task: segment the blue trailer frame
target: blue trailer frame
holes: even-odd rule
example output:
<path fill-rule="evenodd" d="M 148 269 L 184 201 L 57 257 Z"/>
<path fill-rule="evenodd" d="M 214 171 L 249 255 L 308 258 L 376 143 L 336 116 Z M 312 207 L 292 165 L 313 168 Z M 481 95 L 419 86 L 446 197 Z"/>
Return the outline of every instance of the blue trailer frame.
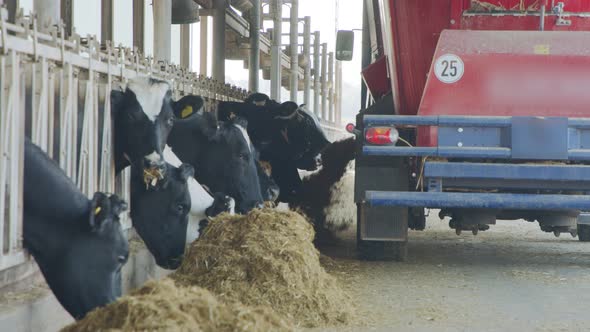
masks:
<path fill-rule="evenodd" d="M 438 126 L 438 147 L 388 146 L 377 146 L 363 143 L 361 156 L 433 157 L 450 159 L 450 162 L 426 162 L 424 166 L 425 192 L 365 191 L 363 203 L 374 206 L 527 210 L 567 211 L 571 210 L 590 211 L 590 166 L 581 164 L 590 160 L 590 118 L 544 117 L 502 117 L 366 115 L 362 119 L 364 129 L 381 126 L 400 127 Z M 455 188 L 474 189 L 468 193 L 444 192 Z M 496 189 L 498 193 L 481 193 L 477 189 Z M 495 160 L 493 163 L 479 162 L 475 159 Z M 541 190 L 552 194 L 526 193 Z M 548 160 L 559 164 L 546 164 Z M 581 223 L 585 220 L 590 218 L 580 218 Z"/>

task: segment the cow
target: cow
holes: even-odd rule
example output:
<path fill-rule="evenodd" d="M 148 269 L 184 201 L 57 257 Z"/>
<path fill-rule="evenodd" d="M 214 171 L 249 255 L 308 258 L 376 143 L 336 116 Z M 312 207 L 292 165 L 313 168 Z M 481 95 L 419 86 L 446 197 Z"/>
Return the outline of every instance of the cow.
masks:
<path fill-rule="evenodd" d="M 290 202 L 301 186 L 301 180 L 297 169 L 312 171 L 317 169 L 321 164 L 321 153 L 330 143 L 322 129 L 317 117 L 292 101 L 279 104 L 267 98 L 262 94 L 254 94 L 243 102 L 220 102 L 218 108 L 218 119 L 223 121 L 236 116 L 243 117 L 248 120 L 248 133 L 251 137 L 254 145 L 260 152 L 260 160 L 270 162 L 273 170 L 273 177 L 280 189 L 279 201 Z M 264 100 L 264 104 L 260 101 Z"/>
<path fill-rule="evenodd" d="M 127 209 L 127 204 L 115 195 L 108 196 L 99 192 L 95 193 L 91 201 L 86 197 L 48 155 L 26 137 L 25 142 L 23 199 L 23 244 L 36 260 L 47 283 L 62 306 L 76 319 L 82 319 L 89 311 L 112 302 L 121 295 L 121 269 L 128 259 L 129 253 L 128 243 L 119 221 L 119 214 Z"/>
<path fill-rule="evenodd" d="M 168 144 L 183 162 L 191 164 L 195 169 L 195 177 L 198 182 L 206 186 L 213 192 L 218 192 L 231 197 L 235 200 L 235 208 L 237 213 L 244 213 L 254 208 L 262 205 L 263 200 L 256 162 L 257 152 L 252 144 L 247 131 L 247 121 L 239 117 L 235 117 L 218 124 L 215 114 L 202 111 L 202 102 L 194 100 L 184 104 L 178 102 L 179 107 L 175 111 L 177 117 L 185 112 L 193 112 L 197 115 L 190 120 L 179 123 L 174 126 L 168 140 Z"/>
<path fill-rule="evenodd" d="M 134 227 L 154 257 L 157 265 L 166 269 L 175 269 L 180 265 L 185 248 L 188 222 L 188 215 L 191 208 L 191 199 L 187 182 L 194 174 L 193 167 L 187 164 L 182 164 L 179 168 L 166 163 L 162 166 L 167 175 L 162 179 L 157 187 L 152 187 L 146 184 L 144 180 L 145 175 L 141 168 L 132 166 L 131 171 L 130 189 L 131 195 L 131 216 Z"/>
<path fill-rule="evenodd" d="M 162 155 L 168 136 L 175 122 L 189 120 L 192 114 L 187 114 L 182 118 L 176 118 L 173 110 L 177 103 L 185 103 L 185 99 L 189 99 L 193 96 L 186 96 L 176 102 L 172 100 L 171 86 L 168 82 L 149 77 L 139 76 L 129 81 L 123 89 L 112 89 L 111 94 L 111 101 L 112 117 L 114 121 L 115 149 L 115 166 L 117 174 L 131 164 L 146 169 L 159 170 L 161 174 L 160 178 L 155 180 L 155 185 L 164 175 L 161 171 L 166 168 Z"/>
<path fill-rule="evenodd" d="M 214 217 L 224 212 L 231 214 L 235 214 L 235 199 L 221 193 L 216 193 L 212 195 L 199 184 L 194 177 L 190 177 L 187 181 L 188 190 L 191 201 L 191 206 L 189 214 L 189 225 L 186 234 L 186 242 L 190 243 L 199 237 L 210 218 Z M 182 163 L 169 146 L 166 146 L 163 153 L 165 161 L 176 167 L 180 167 Z"/>

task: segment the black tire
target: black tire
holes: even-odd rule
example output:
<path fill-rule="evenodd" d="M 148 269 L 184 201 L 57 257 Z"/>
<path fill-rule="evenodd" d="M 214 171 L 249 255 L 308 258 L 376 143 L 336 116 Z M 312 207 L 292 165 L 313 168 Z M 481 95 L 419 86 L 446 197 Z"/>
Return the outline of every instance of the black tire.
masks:
<path fill-rule="evenodd" d="M 577 233 L 579 241 L 584 242 L 590 242 L 590 225 L 580 224 L 578 224 L 577 227 Z"/>

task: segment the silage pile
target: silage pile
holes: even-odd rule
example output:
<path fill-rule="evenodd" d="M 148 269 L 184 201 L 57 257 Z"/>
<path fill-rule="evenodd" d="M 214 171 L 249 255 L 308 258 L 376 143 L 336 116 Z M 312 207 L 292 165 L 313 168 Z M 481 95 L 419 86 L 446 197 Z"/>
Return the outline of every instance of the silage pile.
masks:
<path fill-rule="evenodd" d="M 269 308 L 259 307 L 249 307 L 234 303 L 223 303 L 208 291 L 198 287 L 177 287 L 172 279 L 166 278 L 159 281 L 150 281 L 139 289 L 113 303 L 90 312 L 84 319 L 63 329 L 64 332 L 127 331 L 243 331 L 291 331 L 293 327 Z"/>
<path fill-rule="evenodd" d="M 218 295 L 221 300 L 238 301 L 246 305 L 261 305 L 270 307 L 299 326 L 313 327 L 345 323 L 350 320 L 352 312 L 350 299 L 344 293 L 335 279 L 324 270 L 319 261 L 319 253 L 313 245 L 314 231 L 310 223 L 299 214 L 291 211 L 279 211 L 267 209 L 253 211 L 246 215 L 222 215 L 209 224 L 204 234 L 191 245 L 179 270 L 172 277 L 181 283 L 203 287 Z"/>

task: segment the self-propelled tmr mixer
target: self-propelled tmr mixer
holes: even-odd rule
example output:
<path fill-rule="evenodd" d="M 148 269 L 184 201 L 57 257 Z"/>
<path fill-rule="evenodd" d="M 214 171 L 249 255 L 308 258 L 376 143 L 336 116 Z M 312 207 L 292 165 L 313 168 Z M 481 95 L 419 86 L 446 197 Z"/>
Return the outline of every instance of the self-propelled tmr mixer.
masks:
<path fill-rule="evenodd" d="M 476 1 L 449 0 L 435 1 L 389 0 L 374 2 L 375 12 L 366 13 L 365 28 L 379 47 L 364 50 L 377 59 L 363 70 L 363 77 L 374 103 L 357 115 L 357 124 L 346 127 L 359 138 L 356 165 L 355 198 L 358 208 L 358 243 L 360 252 L 368 258 L 405 259 L 408 229 L 424 230 L 425 226 L 424 208 L 440 209 L 439 217 L 450 217 L 449 226 L 459 234 L 463 231 L 476 233 L 486 230 L 499 219 L 537 221 L 544 232 L 567 233 L 584 241 L 590 241 L 590 219 L 582 212 L 590 210 L 590 49 L 590 5 L 577 1 Z M 373 52 L 380 47 L 384 50 L 382 56 Z M 371 17 L 381 24 L 373 26 Z"/>

